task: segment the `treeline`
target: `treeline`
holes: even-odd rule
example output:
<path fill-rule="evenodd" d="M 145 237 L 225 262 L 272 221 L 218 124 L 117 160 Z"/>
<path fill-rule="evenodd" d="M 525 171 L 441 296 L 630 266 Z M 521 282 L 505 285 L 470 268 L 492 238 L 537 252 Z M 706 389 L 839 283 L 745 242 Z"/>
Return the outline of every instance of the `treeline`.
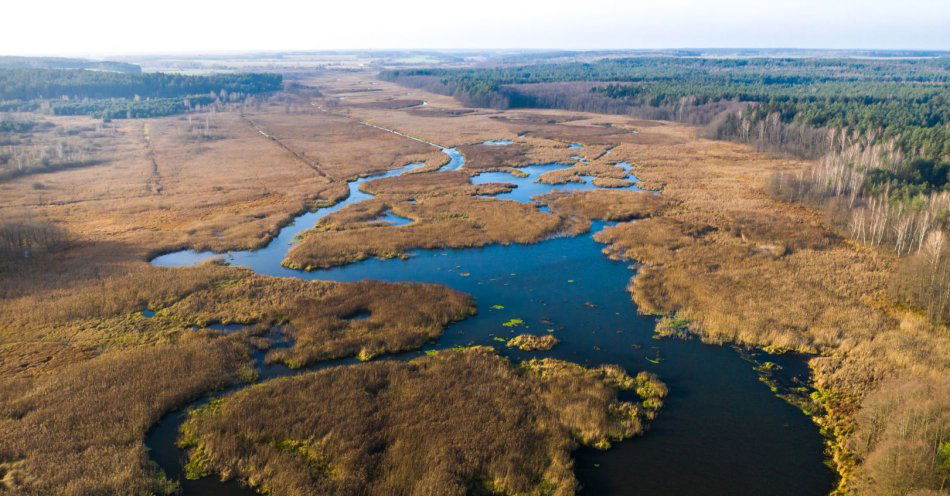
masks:
<path fill-rule="evenodd" d="M 950 247 L 950 163 L 924 159 L 904 160 L 896 143 L 873 144 L 871 138 L 840 151 L 826 155 L 816 165 L 798 173 L 778 173 L 772 177 L 768 192 L 782 200 L 803 203 L 827 212 L 830 219 L 854 239 L 868 245 L 889 250 L 902 257 L 890 286 L 892 297 L 904 304 L 921 309 L 935 322 L 950 323 Z"/>
<path fill-rule="evenodd" d="M 68 98 L 72 99 L 131 98 L 165 98 L 224 92 L 228 93 L 251 94 L 280 90 L 282 86 L 282 76 L 278 74 L 252 73 L 236 74 L 219 74 L 200 76 L 159 73 L 135 74 L 82 70 L 36 69 L 0 69 L 0 100 L 23 100 Z"/>
<path fill-rule="evenodd" d="M 66 140 L 62 138 L 51 141 L 40 141 L 22 144 L 0 142 L 0 181 L 19 176 L 62 169 L 94 165 L 102 161 L 96 158 L 89 146 L 84 143 L 85 140 Z"/>
<path fill-rule="evenodd" d="M 0 56 L 0 68 L 9 69 L 23 69 L 27 68 L 40 69 L 87 69 L 137 74 L 142 72 L 141 67 L 135 64 L 111 61 L 92 60 L 79 58 L 49 57 Z"/>
<path fill-rule="evenodd" d="M 111 99 L 87 100 L 72 102 L 52 102 L 49 108 L 53 115 L 90 115 L 102 118 L 107 121 L 112 119 L 157 117 L 178 114 L 220 101 L 219 97 L 215 96 L 202 95 L 197 96 L 170 98 L 158 98 L 145 100 L 127 99 Z"/>
<path fill-rule="evenodd" d="M 592 62 L 475 69 L 420 69 L 383 72 L 381 78 L 454 96 L 472 106 L 515 107 L 550 107 L 645 116 L 652 115 L 701 124 L 711 122 L 721 110 L 744 108 L 743 118 L 754 124 L 776 113 L 781 123 L 820 128 L 844 128 L 863 133 L 875 131 L 882 140 L 896 138 L 909 156 L 950 159 L 950 58 L 922 59 L 811 59 L 789 58 L 717 59 L 658 57 L 617 58 Z"/>
<path fill-rule="evenodd" d="M 43 112 L 55 115 L 88 115 L 104 119 L 158 117 L 190 111 L 214 103 L 230 103 L 244 100 L 247 96 L 280 90 L 283 84 L 282 75 L 257 73 L 193 76 L 159 73 L 138 74 L 80 70 L 38 69 L 0 69 L 0 111 L 13 112 Z"/>

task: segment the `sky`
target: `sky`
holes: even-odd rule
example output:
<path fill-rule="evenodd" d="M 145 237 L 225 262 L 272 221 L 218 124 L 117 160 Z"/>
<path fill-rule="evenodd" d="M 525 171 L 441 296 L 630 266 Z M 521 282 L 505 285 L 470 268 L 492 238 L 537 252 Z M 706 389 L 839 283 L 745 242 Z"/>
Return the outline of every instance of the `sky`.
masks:
<path fill-rule="evenodd" d="M 292 50 L 429 48 L 436 49 L 523 48 L 546 49 L 695 48 L 699 47 L 950 49 L 950 0 L 464 0 L 312 0 L 296 2 L 281 0 L 151 0 L 5 0 L 0 31 L 0 55 L 87 55 Z"/>

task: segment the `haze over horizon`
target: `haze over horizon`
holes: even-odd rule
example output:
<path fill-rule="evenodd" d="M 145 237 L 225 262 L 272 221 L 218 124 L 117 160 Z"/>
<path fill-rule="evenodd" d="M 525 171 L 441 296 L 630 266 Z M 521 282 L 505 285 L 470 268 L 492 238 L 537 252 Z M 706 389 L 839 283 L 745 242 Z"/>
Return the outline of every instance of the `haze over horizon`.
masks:
<path fill-rule="evenodd" d="M 428 0 L 416 0 L 399 4 L 388 2 L 313 4 L 274 2 L 265 7 L 248 1 L 200 3 L 171 0 L 158 7 L 133 7 L 117 0 L 98 0 L 82 3 L 46 0 L 5 6 L 9 19 L 22 20 L 0 30 L 0 46 L 4 55 L 71 55 L 102 56 L 126 54 L 309 50 L 375 49 L 633 49 L 709 47 L 740 48 L 911 49 L 950 50 L 950 2 L 935 0 L 909 0 L 900 4 L 878 0 L 826 2 L 819 0 L 771 2 L 766 10 L 755 0 L 729 0 L 713 4 L 699 0 L 671 0 L 664 2 L 593 0 L 580 4 L 563 0 L 516 2 L 485 0 L 473 6 Z"/>

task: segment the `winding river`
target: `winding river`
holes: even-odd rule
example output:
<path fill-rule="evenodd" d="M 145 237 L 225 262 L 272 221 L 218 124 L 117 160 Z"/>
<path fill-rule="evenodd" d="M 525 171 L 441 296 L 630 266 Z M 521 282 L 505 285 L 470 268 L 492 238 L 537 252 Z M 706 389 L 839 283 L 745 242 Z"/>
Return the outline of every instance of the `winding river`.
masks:
<path fill-rule="evenodd" d="M 301 215 L 263 249 L 224 254 L 227 261 L 265 275 L 346 282 L 369 279 L 440 284 L 474 296 L 479 314 L 449 326 L 440 339 L 417 351 L 401 354 L 394 358 L 415 357 L 428 350 L 471 345 L 495 345 L 500 353 L 516 361 L 534 356 L 548 356 L 589 365 L 616 363 L 632 373 L 645 369 L 658 374 L 671 390 L 664 407 L 646 435 L 616 444 L 609 450 L 580 449 L 575 454 L 575 469 L 585 494 L 690 495 L 824 495 L 832 489 L 834 473 L 823 464 L 823 442 L 815 425 L 797 409 L 774 395 L 758 378 L 747 356 L 730 347 L 704 345 L 697 340 L 652 339 L 655 318 L 639 315 L 625 288 L 634 270 L 627 264 L 609 260 L 591 236 L 606 225 L 596 221 L 589 234 L 572 237 L 554 237 L 533 245 L 494 245 L 482 248 L 414 251 L 407 260 L 370 260 L 316 272 L 293 271 L 280 265 L 295 235 L 313 226 L 321 217 L 372 196 L 358 189 L 364 181 L 401 174 L 421 164 L 411 164 L 403 168 L 349 182 L 350 197 L 334 206 Z M 181 480 L 184 495 L 250 495 L 256 492 L 233 481 L 222 482 L 213 477 L 185 481 L 182 476 L 182 454 L 174 444 L 185 413 L 178 411 L 164 416 L 145 440 L 152 457 L 172 480 Z M 529 177 L 518 178 L 505 173 L 484 173 L 472 178 L 474 184 L 501 182 L 517 184 L 515 189 L 496 198 L 527 203 L 533 196 L 551 191 L 596 189 L 587 177 L 583 183 L 548 185 L 537 182 L 538 175 L 565 165 L 539 165 L 521 168 Z M 552 331 L 562 342 L 551 351 L 528 353 L 506 348 L 497 341 L 523 333 L 543 334 Z M 757 359 L 780 363 L 785 382 L 806 383 L 808 370 L 800 356 L 770 356 L 757 351 Z M 157 257 L 153 264 L 170 267 L 189 266 L 217 254 L 186 250 Z M 261 354 L 255 356 L 262 380 L 297 373 L 279 365 L 264 365 Z M 440 170 L 453 170 L 464 166 L 464 157 L 452 148 L 444 149 L 451 161 Z M 500 325 L 514 317 L 526 323 L 515 330 Z M 355 360 L 341 360 L 318 365 L 349 363 Z M 404 223 L 391 218 L 395 230 Z"/>

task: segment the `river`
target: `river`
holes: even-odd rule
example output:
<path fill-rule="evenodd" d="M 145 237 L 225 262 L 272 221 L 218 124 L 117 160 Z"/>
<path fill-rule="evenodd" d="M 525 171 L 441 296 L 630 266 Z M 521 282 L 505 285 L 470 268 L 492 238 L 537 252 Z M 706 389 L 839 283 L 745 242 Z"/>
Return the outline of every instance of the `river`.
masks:
<path fill-rule="evenodd" d="M 691 495 L 821 495 L 830 492 L 835 475 L 823 462 L 823 441 L 816 426 L 801 412 L 772 393 L 753 369 L 753 365 L 731 347 L 705 345 L 695 339 L 653 339 L 654 317 L 639 315 L 625 288 L 634 270 L 629 264 L 609 260 L 591 236 L 607 224 L 595 221 L 590 233 L 572 237 L 556 237 L 531 245 L 494 245 L 482 248 L 414 251 L 407 260 L 371 260 L 314 272 L 293 271 L 280 265 L 296 234 L 310 228 L 325 215 L 372 196 L 358 190 L 364 181 L 397 175 L 422 164 L 414 164 L 349 183 L 350 197 L 337 205 L 301 215 L 263 249 L 227 253 L 224 257 L 231 264 L 249 268 L 262 275 L 347 282 L 368 279 L 440 284 L 470 294 L 476 299 L 478 314 L 448 327 L 440 339 L 418 351 L 398 355 L 399 359 L 418 356 L 428 350 L 471 345 L 492 345 L 513 361 L 541 355 L 592 365 L 614 362 L 633 374 L 643 369 L 657 373 L 671 391 L 661 412 L 643 436 L 615 444 L 610 450 L 579 449 L 575 454 L 575 470 L 586 494 Z M 596 189 L 587 177 L 584 183 L 548 185 L 537 182 L 539 174 L 565 166 L 542 165 L 520 168 L 529 175 L 521 179 L 502 172 L 473 176 L 473 183 L 505 182 L 518 185 L 513 191 L 495 197 L 506 201 L 531 202 L 531 197 L 551 191 Z M 184 414 L 180 411 L 167 414 L 149 434 L 146 442 L 153 458 L 172 479 L 181 479 L 181 454 L 174 444 Z M 562 342 L 551 351 L 527 353 L 506 348 L 497 340 L 523 333 L 543 334 L 552 331 Z M 224 483 L 213 477 L 181 482 L 184 495 L 220 494 L 233 495 L 256 494 L 232 480 Z M 760 352 L 758 357 L 783 364 L 787 381 L 808 381 L 804 359 L 793 355 L 769 356 Z M 186 250 L 157 257 L 152 263 L 166 267 L 188 266 L 218 254 Z M 265 366 L 257 356 L 263 380 L 296 372 L 280 365 Z M 454 170 L 464 166 L 464 157 L 453 149 L 444 149 L 451 161 L 440 170 Z M 513 330 L 500 324 L 516 317 L 526 324 Z M 618 164 L 630 172 L 629 164 Z"/>

